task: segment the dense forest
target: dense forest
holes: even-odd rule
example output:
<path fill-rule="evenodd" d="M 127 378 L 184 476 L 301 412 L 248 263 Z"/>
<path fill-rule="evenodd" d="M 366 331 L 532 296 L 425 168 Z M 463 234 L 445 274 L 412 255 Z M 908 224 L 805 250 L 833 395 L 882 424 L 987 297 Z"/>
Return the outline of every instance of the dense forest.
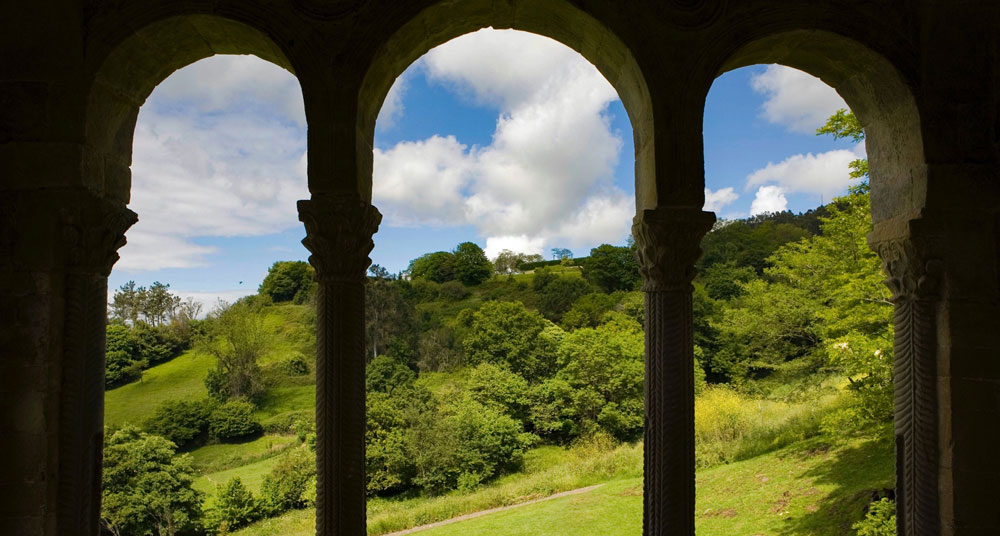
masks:
<path fill-rule="evenodd" d="M 553 250 L 554 261 L 506 250 L 492 260 L 472 241 L 413 259 L 406 271 L 394 275 L 378 265 L 371 266 L 366 297 L 367 426 L 366 479 L 370 498 L 431 497 L 471 491 L 523 468 L 525 453 L 543 446 L 571 447 L 587 443 L 627 445 L 641 441 L 643 429 L 644 305 L 632 241 L 620 246 L 604 244 L 575 260 L 567 249 Z M 693 286 L 698 466 L 711 467 L 769 452 L 796 441 L 827 434 L 888 440 L 892 416 L 890 301 L 875 257 L 864 241 L 871 228 L 865 161 L 851 164 L 858 183 L 849 194 L 805 214 L 775 213 L 718 223 L 704 240 Z M 310 505 L 315 496 L 314 423 L 310 407 L 269 414 L 286 386 L 306 386 L 314 379 L 315 331 L 313 270 L 306 262 L 278 261 L 270 269 L 257 294 L 216 308 L 202 320 L 197 306 L 171 295 L 168 285 L 123 286 L 114 294 L 107 331 L 107 389 L 143 381 L 146 371 L 185 352 L 211 357 L 201 380 L 204 397 L 163 400 L 143 421 L 109 427 L 106 439 L 103 518 L 113 534 L 226 533 L 260 519 Z M 254 491 L 237 476 L 216 485 L 211 495 L 194 488 L 197 473 L 187 452 L 213 445 L 250 441 L 264 432 L 295 434 L 297 447 L 287 449 Z M 891 508 L 880 502 L 857 534 L 889 534 Z M 854 118 L 845 111 L 832 118 L 824 133 L 863 138 Z M 774 409 L 769 423 L 757 422 L 744 407 L 765 404 Z M 276 324 L 275 316 L 294 309 L 299 330 Z"/>

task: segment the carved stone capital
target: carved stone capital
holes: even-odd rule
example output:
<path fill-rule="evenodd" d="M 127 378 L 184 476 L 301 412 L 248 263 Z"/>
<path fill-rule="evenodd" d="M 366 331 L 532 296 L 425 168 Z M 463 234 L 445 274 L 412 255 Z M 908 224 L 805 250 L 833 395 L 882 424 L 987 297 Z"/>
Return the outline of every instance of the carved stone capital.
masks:
<path fill-rule="evenodd" d="M 92 198 L 86 200 L 74 199 L 59 208 L 59 238 L 63 251 L 64 264 L 68 272 L 109 275 L 114 264 L 119 258 L 117 251 L 126 244 L 125 232 L 138 220 L 137 214 L 118 202 L 99 198 Z"/>
<path fill-rule="evenodd" d="M 371 262 L 369 255 L 374 246 L 372 237 L 377 230 L 382 216 L 376 208 L 354 196 L 340 195 L 318 195 L 309 200 L 298 201 L 299 219 L 305 224 L 307 236 L 301 241 L 311 253 L 309 260 L 316 270 L 316 280 L 352 282 L 364 281 L 366 271 Z"/>
<path fill-rule="evenodd" d="M 926 231 L 927 222 L 917 219 L 900 224 L 895 222 L 881 228 L 877 227 L 868 237 L 869 246 L 881 257 L 883 271 L 886 276 L 884 282 L 891 292 L 894 300 L 934 299 L 939 295 L 941 283 L 944 274 L 945 264 L 942 259 L 940 238 Z"/>
<path fill-rule="evenodd" d="M 644 282 L 643 290 L 647 292 L 689 289 L 696 272 L 694 265 L 701 253 L 700 241 L 711 228 L 716 219 L 714 213 L 693 209 L 664 207 L 644 211 L 634 219 L 632 230 L 637 248 L 636 255 Z"/>

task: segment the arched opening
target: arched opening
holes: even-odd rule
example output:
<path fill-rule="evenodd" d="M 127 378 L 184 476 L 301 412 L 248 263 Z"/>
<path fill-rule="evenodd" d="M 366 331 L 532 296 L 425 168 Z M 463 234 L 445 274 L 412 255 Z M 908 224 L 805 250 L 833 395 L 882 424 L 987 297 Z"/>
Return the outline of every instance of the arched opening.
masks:
<path fill-rule="evenodd" d="M 108 278 L 87 298 L 111 303 L 110 322 L 105 329 L 105 315 L 87 329 L 100 329 L 108 348 L 105 368 L 87 371 L 86 398 L 94 403 L 66 407 L 59 417 L 70 433 L 83 432 L 91 448 L 83 470 L 99 479 L 102 420 L 105 427 L 103 484 L 89 489 L 105 498 L 99 513 L 102 527 L 116 534 L 162 530 L 186 532 L 237 526 L 242 520 L 222 518 L 212 505 L 223 500 L 212 474 L 254 459 L 276 466 L 278 453 L 299 444 L 286 411 L 290 399 L 300 403 L 297 414 L 313 415 L 315 383 L 311 374 L 315 345 L 308 318 L 315 318 L 313 303 L 267 307 L 271 299 L 238 299 L 254 293 L 271 263 L 284 257 L 304 258 L 295 201 L 307 196 L 305 117 L 300 86 L 283 54 L 265 33 L 237 21 L 199 15 L 168 18 L 148 25 L 117 45 L 98 68 L 87 98 L 83 183 L 109 207 L 126 204 L 140 216 L 110 280 L 113 293 L 105 296 Z M 66 525 L 96 525 L 98 497 L 80 497 L 95 518 Z M 288 333 L 275 342 L 275 335 L 290 327 L 302 344 L 289 345 Z M 259 495 L 259 482 L 247 482 L 244 489 Z M 316 469 L 312 455 L 296 463 Z M 229 491 L 235 489 L 231 480 L 216 482 Z M 71 516 L 74 505 L 67 500 L 63 515 Z M 289 421 L 272 428 L 269 418 Z M 217 463 L 222 450 L 231 462 Z M 219 299 L 230 304 L 215 311 Z"/>
<path fill-rule="evenodd" d="M 883 314 L 867 311 L 858 321 L 889 315 L 887 302 L 895 303 L 891 318 L 894 326 L 893 359 L 891 363 L 884 359 L 889 347 L 879 348 L 873 339 L 839 340 L 830 350 L 830 355 L 842 366 L 856 359 L 859 347 L 871 355 L 868 364 L 877 363 L 883 379 L 894 378 L 892 408 L 894 412 L 892 437 L 895 444 L 895 496 L 898 501 L 896 524 L 902 534 L 908 525 L 938 530 L 937 483 L 938 448 L 936 380 L 937 358 L 931 351 L 913 351 L 914 345 L 926 344 L 926 338 L 934 339 L 933 328 L 916 335 L 911 330 L 912 322 L 933 322 L 933 311 L 912 312 L 911 303 L 915 296 L 901 289 L 894 277 L 898 268 L 899 250 L 911 251 L 911 240 L 922 239 L 913 220 L 919 218 L 927 199 L 927 179 L 919 113 L 907 83 L 888 60 L 855 41 L 825 31 L 801 30 L 769 35 L 742 46 L 723 63 L 720 73 L 759 63 L 786 65 L 816 76 L 839 92 L 863 129 L 870 166 L 870 205 L 874 231 L 867 236 L 871 248 L 879 253 L 891 293 L 882 292 Z M 880 373 L 870 366 L 867 371 L 854 371 L 869 380 Z M 888 393 L 882 394 L 882 405 L 889 405 Z M 788 266 L 787 258 L 775 260 Z"/>
<path fill-rule="evenodd" d="M 625 244 L 635 205 L 631 197 L 634 180 L 627 138 L 631 134 L 625 109 L 608 80 L 580 55 L 549 38 L 521 31 L 482 29 L 434 47 L 401 74 L 385 102 L 374 134 L 372 202 L 384 215 L 371 257 L 386 273 L 371 272 L 368 291 L 368 454 L 369 530 L 381 534 L 523 501 L 519 497 L 528 493 L 543 498 L 578 489 L 588 502 L 600 500 L 588 486 L 593 478 L 612 480 L 617 491 L 629 489 L 628 532 L 641 531 L 641 503 L 633 491 L 641 488 L 642 382 L 643 345 L 638 271 L 631 248 Z M 622 528 L 620 518 L 593 515 L 567 521 L 566 532 L 603 533 Z M 604 257 L 628 262 L 623 279 L 609 272 L 603 279 L 591 265 Z M 485 517 L 454 526 L 467 534 L 495 532 Z M 481 277 L 466 277 L 467 259 L 474 256 L 487 263 Z M 387 303 L 405 303 L 412 320 L 389 317 Z M 600 478 L 596 467 L 615 459 L 626 461 Z M 572 512 L 569 499 L 553 498 L 549 506 Z M 491 430 L 476 423 L 493 422 Z"/>
<path fill-rule="evenodd" d="M 862 521 L 868 511 L 891 514 L 896 503 L 878 501 L 893 498 L 893 344 L 891 292 L 883 283 L 880 258 L 866 245 L 872 226 L 863 130 L 838 94 L 820 80 L 801 71 L 780 65 L 755 65 L 721 74 L 707 97 L 705 110 L 706 208 L 723 215 L 702 241 L 703 253 L 694 282 L 695 344 L 709 383 L 704 394 L 695 399 L 698 466 L 730 464 L 732 471 L 756 464 L 757 472 L 745 475 L 746 489 L 728 496 L 713 494 L 710 486 L 698 487 L 699 511 L 734 512 L 756 523 L 746 528 L 749 532 L 838 533 Z M 772 479 L 792 477 L 782 496 L 770 495 Z M 747 492 L 767 495 L 753 507 L 735 498 Z M 702 528 L 725 523 L 724 515 L 699 517 Z"/>

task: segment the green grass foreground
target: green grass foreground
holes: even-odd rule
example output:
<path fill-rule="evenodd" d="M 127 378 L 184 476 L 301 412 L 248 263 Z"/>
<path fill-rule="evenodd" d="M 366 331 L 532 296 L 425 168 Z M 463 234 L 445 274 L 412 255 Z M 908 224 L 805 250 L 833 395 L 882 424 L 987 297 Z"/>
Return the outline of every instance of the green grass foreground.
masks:
<path fill-rule="evenodd" d="M 838 536 L 850 533 L 850 524 L 860 519 L 873 491 L 893 485 L 892 453 L 889 444 L 856 439 L 833 444 L 822 438 L 803 441 L 766 455 L 697 472 L 696 522 L 699 536 L 748 536 L 760 534 L 783 536 Z M 596 470 L 589 478 L 580 478 L 574 488 L 603 482 L 603 486 L 590 492 L 537 503 L 423 531 L 421 535 L 434 536 L 482 535 L 501 536 L 573 536 L 579 535 L 634 536 L 641 534 L 642 512 L 642 476 L 623 477 L 629 468 L 604 461 L 607 478 L 601 481 Z M 471 494 L 393 501 L 369 501 L 368 535 L 375 536 L 476 511 L 522 502 L 555 493 L 574 480 L 571 474 L 584 468 L 573 464 L 549 466 L 563 456 L 553 450 L 540 449 L 537 468 L 526 467 L 525 474 L 512 475 Z M 314 534 L 314 509 L 295 511 L 237 532 L 240 536 L 304 536 Z M 629 452 L 618 452 L 619 462 L 641 464 L 641 448 L 632 446 Z M 542 485 L 548 478 L 563 474 L 548 486 Z"/>

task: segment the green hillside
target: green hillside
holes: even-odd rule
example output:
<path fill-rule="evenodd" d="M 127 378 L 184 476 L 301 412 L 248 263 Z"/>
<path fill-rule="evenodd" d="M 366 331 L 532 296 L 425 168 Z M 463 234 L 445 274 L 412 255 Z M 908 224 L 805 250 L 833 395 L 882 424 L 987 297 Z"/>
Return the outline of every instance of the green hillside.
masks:
<path fill-rule="evenodd" d="M 849 532 L 851 521 L 861 517 L 873 491 L 891 487 L 893 480 L 891 448 L 885 443 L 855 440 L 833 445 L 811 439 L 757 458 L 699 471 L 697 475 L 697 531 L 700 536 L 738 536 L 760 534 L 798 536 L 839 536 Z M 492 536 L 575 536 L 579 535 L 634 536 L 642 533 L 642 478 L 610 479 L 594 491 L 538 503 L 419 532 L 427 536 L 462 536 L 470 534 L 488 534 Z M 314 534 L 314 510 L 303 510 L 261 523 L 237 533 L 242 536 L 305 536 Z M 369 535 L 385 534 L 375 528 L 370 518 Z"/>
<path fill-rule="evenodd" d="M 453 252 L 433 252 L 414 260 L 409 279 L 372 267 L 366 298 L 366 475 L 369 533 L 379 535 L 533 501 L 594 485 L 595 489 L 428 529 L 426 534 L 639 534 L 641 500 L 645 309 L 634 248 L 601 245 L 586 259 L 516 274 L 494 269 L 476 244 L 463 243 Z M 861 252 L 867 227 L 868 198 L 859 192 L 826 207 L 816 230 L 817 216 L 781 214 L 732 223 L 710 233 L 694 287 L 695 428 L 699 534 L 851 534 L 877 492 L 892 485 L 892 458 L 887 447 L 891 420 L 891 311 L 874 256 Z M 199 321 L 193 316 L 150 325 L 137 320 L 124 297 L 109 329 L 109 366 L 106 411 L 113 471 L 146 461 L 129 458 L 129 449 L 164 458 L 159 466 L 186 489 L 188 532 L 231 533 L 244 527 L 244 536 L 311 534 L 315 496 L 315 325 L 313 269 L 303 262 L 282 261 L 274 264 L 260 292 Z"/>

